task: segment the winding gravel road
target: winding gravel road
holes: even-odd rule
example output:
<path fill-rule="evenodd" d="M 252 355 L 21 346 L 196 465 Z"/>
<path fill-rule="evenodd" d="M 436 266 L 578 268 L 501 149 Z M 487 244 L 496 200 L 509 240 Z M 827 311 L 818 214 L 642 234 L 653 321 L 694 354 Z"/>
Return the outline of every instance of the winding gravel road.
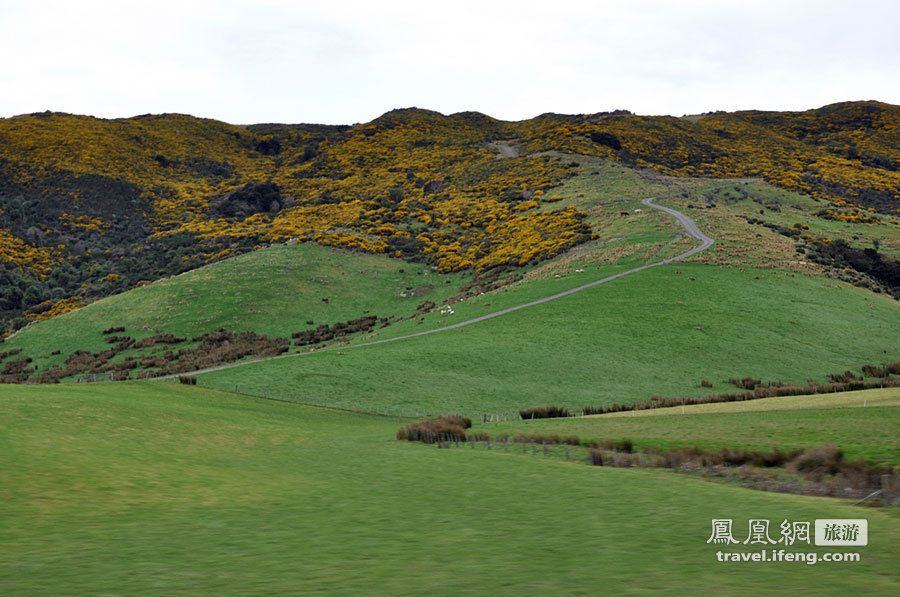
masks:
<path fill-rule="evenodd" d="M 644 198 L 641 203 L 648 207 L 665 212 L 673 216 L 685 230 L 689 237 L 702 241 L 700 245 L 682 254 L 656 262 L 633 268 L 606 277 L 556 294 L 519 305 L 507 308 L 471 319 L 438 328 L 410 334 L 363 343 L 323 349 L 317 351 L 286 354 L 222 365 L 190 372 L 158 377 L 153 379 L 169 379 L 184 375 L 196 375 L 238 367 L 271 360 L 309 355 L 324 352 L 370 346 L 413 338 L 460 328 L 564 297 L 575 293 L 646 269 L 685 259 L 707 249 L 714 244 L 714 240 L 703 233 L 692 219 L 686 215 L 673 209 L 652 203 L 659 197 Z"/>

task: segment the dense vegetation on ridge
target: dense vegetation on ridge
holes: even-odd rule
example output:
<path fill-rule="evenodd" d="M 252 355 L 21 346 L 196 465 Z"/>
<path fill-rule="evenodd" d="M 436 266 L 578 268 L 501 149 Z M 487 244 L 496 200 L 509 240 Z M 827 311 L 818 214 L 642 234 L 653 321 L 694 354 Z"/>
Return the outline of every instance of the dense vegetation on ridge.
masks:
<path fill-rule="evenodd" d="M 8 329 L 65 312 L 95 299 L 269 243 L 295 239 L 426 261 L 443 272 L 515 267 L 550 258 L 592 238 L 585 213 L 572 206 L 556 207 L 553 189 L 580 169 L 565 154 L 601 157 L 678 176 L 760 177 L 781 187 L 807 193 L 820 202 L 819 216 L 839 221 L 875 222 L 897 212 L 900 189 L 900 107 L 874 102 L 856 102 L 797 113 L 744 112 L 679 118 L 635 116 L 625 112 L 570 116 L 546 115 L 520 122 L 502 122 L 477 113 L 442 114 L 418 109 L 395 110 L 369 123 L 352 126 L 276 125 L 238 126 L 176 114 L 108 120 L 54 113 L 33 114 L 0 120 L 0 312 Z"/>

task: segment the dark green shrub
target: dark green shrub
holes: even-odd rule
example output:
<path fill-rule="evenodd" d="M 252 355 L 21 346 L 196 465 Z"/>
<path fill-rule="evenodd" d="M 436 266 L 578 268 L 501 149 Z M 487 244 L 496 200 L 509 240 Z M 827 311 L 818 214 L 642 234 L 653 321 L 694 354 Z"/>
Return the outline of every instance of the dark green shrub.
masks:
<path fill-rule="evenodd" d="M 739 380 L 735 378 L 731 378 L 727 381 L 737 387 L 748 390 L 754 390 L 758 385 L 762 384 L 761 380 L 755 379 L 751 377 L 745 377 Z"/>
<path fill-rule="evenodd" d="M 608 132 L 594 131 L 590 133 L 591 141 L 608 147 L 616 151 L 621 150 L 622 146 L 620 140 L 614 135 Z"/>
<path fill-rule="evenodd" d="M 861 378 L 849 370 L 843 373 L 829 374 L 828 377 L 831 382 L 836 383 L 847 383 L 860 380 Z"/>
<path fill-rule="evenodd" d="M 817 447 L 806 451 L 798 455 L 792 460 L 790 464 L 793 469 L 799 472 L 804 473 L 813 477 L 821 477 L 825 475 L 834 475 L 840 471 L 843 458 L 843 452 L 831 444 Z"/>
<path fill-rule="evenodd" d="M 889 374 L 884 366 L 880 367 L 871 365 L 865 365 L 862 367 L 862 371 L 865 377 L 885 377 Z"/>
<path fill-rule="evenodd" d="M 136 342 L 135 347 L 138 348 L 142 348 L 151 347 L 157 344 L 176 344 L 184 342 L 186 338 L 179 338 L 169 333 L 164 333 L 144 338 Z"/>
<path fill-rule="evenodd" d="M 614 449 L 618 452 L 629 453 L 633 453 L 633 444 L 632 440 L 628 439 L 622 439 L 614 442 Z"/>
<path fill-rule="evenodd" d="M 551 405 L 552 406 L 535 407 L 531 408 L 521 409 L 519 413 L 522 419 L 530 419 L 553 418 L 569 417 L 570 415 L 569 410 L 560 407 Z"/>

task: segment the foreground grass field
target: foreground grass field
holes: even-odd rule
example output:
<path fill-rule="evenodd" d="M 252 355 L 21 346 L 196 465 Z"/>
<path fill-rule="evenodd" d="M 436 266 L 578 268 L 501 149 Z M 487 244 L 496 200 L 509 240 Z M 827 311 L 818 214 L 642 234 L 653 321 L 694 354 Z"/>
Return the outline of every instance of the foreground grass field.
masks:
<path fill-rule="evenodd" d="M 551 302 L 515 312 L 468 327 L 382 345 L 289 358 L 206 374 L 200 380 L 204 385 L 254 394 L 381 412 L 461 412 L 470 416 L 549 404 L 570 407 L 645 400 L 654 395 L 673 396 L 735 391 L 727 378 L 750 376 L 766 381 L 805 383 L 808 378 L 824 382 L 827 374 L 900 359 L 896 338 L 900 337 L 900 302 L 824 279 L 770 270 L 726 268 L 697 264 L 674 264 L 646 270 Z M 391 335 L 466 319 L 532 298 L 535 287 L 572 287 L 575 274 L 566 280 L 549 279 L 459 304 L 452 318 L 433 313 L 422 326 L 410 321 L 384 330 Z M 699 386 L 704 379 L 712 383 L 709 388 Z"/>
<path fill-rule="evenodd" d="M 761 595 L 800 590 L 816 595 L 896 594 L 900 589 L 895 566 L 900 553 L 900 519 L 890 511 L 853 508 L 834 500 L 757 492 L 709 483 L 667 472 L 590 467 L 495 450 L 444 450 L 392 440 L 400 421 L 255 399 L 158 382 L 42 387 L 0 386 L 0 591 L 4 595 L 63 594 L 306 594 L 318 591 L 340 594 L 520 594 L 541 595 L 619 593 Z M 749 518 L 803 520 L 863 517 L 869 520 L 869 546 L 860 548 L 808 548 L 808 552 L 859 551 L 859 564 L 805 563 L 728 564 L 715 561 L 718 547 L 706 543 L 712 518 L 734 518 L 736 536 L 744 537 Z M 739 544 L 734 551 L 754 551 Z"/>

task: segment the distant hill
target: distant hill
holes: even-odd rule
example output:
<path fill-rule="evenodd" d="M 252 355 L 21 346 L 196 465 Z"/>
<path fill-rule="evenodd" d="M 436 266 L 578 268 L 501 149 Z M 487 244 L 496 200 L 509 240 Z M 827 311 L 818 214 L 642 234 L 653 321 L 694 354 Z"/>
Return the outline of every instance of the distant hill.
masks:
<path fill-rule="evenodd" d="M 876 102 L 852 102 L 798 113 L 753 111 L 685 118 L 636 116 L 624 111 L 586 115 L 544 115 L 521 122 L 503 122 L 475 112 L 446 115 L 416 108 L 391 111 L 369 123 L 347 126 L 266 124 L 239 126 L 174 113 L 110 120 L 56 113 L 33 114 L 0 120 L 0 314 L 10 330 L 32 319 L 50 317 L 95 299 L 258 247 L 292 238 L 428 262 L 442 271 L 508 269 L 548 259 L 592 238 L 583 213 L 572 207 L 554 208 L 551 190 L 579 170 L 564 154 L 595 156 L 676 176 L 759 177 L 782 187 L 811 194 L 823 202 L 820 217 L 865 222 L 872 212 L 896 213 L 900 207 L 900 107 Z M 503 158 L 497 142 L 515 148 L 519 157 Z"/>

